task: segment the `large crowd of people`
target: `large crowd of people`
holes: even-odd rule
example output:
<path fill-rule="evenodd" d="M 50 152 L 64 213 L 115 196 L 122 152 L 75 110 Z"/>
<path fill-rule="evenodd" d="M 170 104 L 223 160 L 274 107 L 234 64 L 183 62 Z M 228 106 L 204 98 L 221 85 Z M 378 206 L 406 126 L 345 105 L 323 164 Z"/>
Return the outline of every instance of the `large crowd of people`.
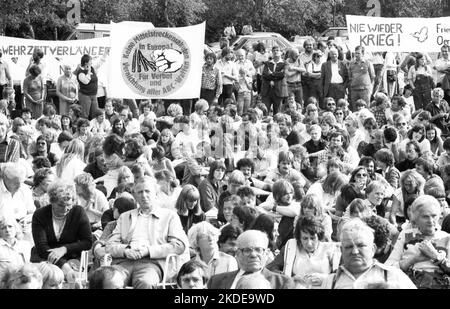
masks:
<path fill-rule="evenodd" d="M 365 52 L 362 46 L 347 52 L 331 38 L 328 42 L 305 41 L 303 50 L 282 50 L 277 45 L 268 50 L 262 42 L 234 52 L 223 39 L 220 53 L 205 53 L 200 98 L 181 100 L 137 100 L 109 97 L 97 75 L 98 66 L 89 55 L 84 55 L 77 69 L 64 65 L 64 73 L 56 82 L 56 100 L 49 100 L 45 71 L 45 56 L 37 48 L 23 79 L 18 85 L 0 54 L 0 167 L 0 287 L 5 289 L 56 288 L 157 288 L 173 286 L 183 289 L 262 289 L 415 288 L 446 289 L 450 287 L 450 137 L 449 126 L 450 70 L 449 47 L 444 44 L 436 60 L 421 53 L 398 54 Z"/>

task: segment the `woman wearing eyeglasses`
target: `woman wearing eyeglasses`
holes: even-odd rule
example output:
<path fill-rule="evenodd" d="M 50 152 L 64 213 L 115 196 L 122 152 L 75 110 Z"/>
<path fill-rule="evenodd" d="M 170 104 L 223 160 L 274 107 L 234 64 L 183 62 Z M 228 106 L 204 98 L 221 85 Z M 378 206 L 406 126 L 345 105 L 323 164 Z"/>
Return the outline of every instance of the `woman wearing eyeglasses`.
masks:
<path fill-rule="evenodd" d="M 334 111 L 334 115 L 336 120 L 336 127 L 337 127 L 342 130 L 345 130 L 346 126 L 345 128 L 344 119 L 345 119 L 344 110 L 340 107 L 339 107 Z"/>
<path fill-rule="evenodd" d="M 318 218 L 309 216 L 301 216 L 295 224 L 294 238 L 289 240 L 277 256 L 274 261 L 267 266 L 269 270 L 282 273 L 293 278 L 296 283 L 297 288 L 318 288 L 321 286 L 323 279 L 336 270 L 339 266 L 341 253 L 336 243 L 328 242 L 323 242 L 324 234 L 324 227 Z"/>

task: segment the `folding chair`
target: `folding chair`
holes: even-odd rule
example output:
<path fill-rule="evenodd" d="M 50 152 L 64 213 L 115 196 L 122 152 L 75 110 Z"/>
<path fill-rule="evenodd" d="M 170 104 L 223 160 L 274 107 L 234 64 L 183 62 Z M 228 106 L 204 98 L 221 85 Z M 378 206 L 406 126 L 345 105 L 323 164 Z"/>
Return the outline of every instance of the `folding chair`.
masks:
<path fill-rule="evenodd" d="M 162 282 L 156 285 L 157 290 L 158 289 L 165 289 L 167 288 L 172 289 L 176 289 L 177 287 L 176 277 L 179 269 L 183 266 L 179 264 L 181 264 L 180 256 L 176 254 L 171 254 L 166 257 L 166 259 Z"/>

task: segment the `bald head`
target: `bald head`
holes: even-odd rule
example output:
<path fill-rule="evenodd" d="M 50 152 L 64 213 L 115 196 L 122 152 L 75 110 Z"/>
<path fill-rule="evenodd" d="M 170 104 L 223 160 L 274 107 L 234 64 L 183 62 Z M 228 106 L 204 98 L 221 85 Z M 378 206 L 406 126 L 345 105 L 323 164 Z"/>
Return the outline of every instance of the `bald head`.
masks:
<path fill-rule="evenodd" d="M 256 272 L 262 269 L 265 265 L 267 261 L 268 256 L 267 255 L 268 246 L 269 242 L 266 234 L 260 231 L 254 230 L 248 230 L 239 235 L 237 239 L 237 245 L 238 249 L 236 255 L 239 266 L 240 269 L 246 272 Z"/>
<path fill-rule="evenodd" d="M 253 247 L 257 247 L 268 248 L 268 242 L 269 244 L 268 238 L 266 234 L 260 231 L 256 230 L 248 230 L 242 233 L 241 233 L 237 239 L 237 244 L 238 248 Z"/>

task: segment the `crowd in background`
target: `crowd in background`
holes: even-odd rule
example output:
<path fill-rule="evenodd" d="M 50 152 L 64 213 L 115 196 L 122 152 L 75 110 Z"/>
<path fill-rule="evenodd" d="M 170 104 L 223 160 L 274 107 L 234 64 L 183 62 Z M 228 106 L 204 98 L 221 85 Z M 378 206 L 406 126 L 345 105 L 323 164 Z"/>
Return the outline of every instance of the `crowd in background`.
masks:
<path fill-rule="evenodd" d="M 362 46 L 348 52 L 330 38 L 328 42 L 305 41 L 303 50 L 282 50 L 277 45 L 268 50 L 260 43 L 233 51 L 224 38 L 219 54 L 205 53 L 200 98 L 181 100 L 134 100 L 108 97 L 106 86 L 99 82 L 97 71 L 105 59 L 95 61 L 85 54 L 76 70 L 64 65 L 64 74 L 55 82 L 56 99 L 49 100 L 43 52 L 36 48 L 25 77 L 18 82 L 0 55 L 0 145 L 0 271 L 2 288 L 52 288 L 71 287 L 78 281 L 83 261 L 89 266 L 89 288 L 153 288 L 171 282 L 182 288 L 448 288 L 450 284 L 450 222 L 448 201 L 450 197 L 449 78 L 450 70 L 449 47 L 444 44 L 436 60 L 423 54 L 367 53 Z M 172 255 L 177 262 L 175 271 L 169 274 L 168 264 Z M 87 262 L 79 259 L 85 251 L 89 253 Z"/>

